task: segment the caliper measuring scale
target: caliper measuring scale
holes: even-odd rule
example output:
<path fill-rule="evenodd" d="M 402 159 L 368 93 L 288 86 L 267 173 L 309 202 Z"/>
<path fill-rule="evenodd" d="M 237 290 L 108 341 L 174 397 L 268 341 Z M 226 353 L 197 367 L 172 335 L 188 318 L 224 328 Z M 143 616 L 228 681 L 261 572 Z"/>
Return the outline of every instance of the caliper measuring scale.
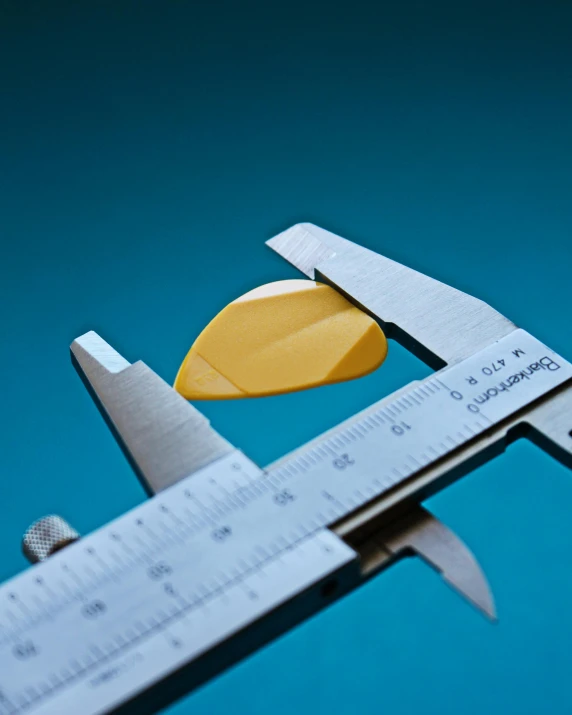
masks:
<path fill-rule="evenodd" d="M 565 464 L 572 467 L 571 365 L 483 302 L 310 224 L 300 224 L 270 240 L 269 245 L 311 278 L 328 283 L 377 320 L 385 331 L 440 372 L 403 388 L 262 470 L 220 435 L 196 408 L 184 400 L 144 363 L 130 364 L 93 332 L 73 342 L 72 353 L 83 378 L 152 499 L 0 587 L 0 599 L 7 599 L 13 620 L 0 623 L 0 713 L 57 713 L 154 712 L 408 553 L 416 553 L 441 573 L 444 579 L 491 618 L 495 612 L 488 584 L 473 555 L 457 537 L 419 504 L 423 499 L 502 451 L 509 441 L 525 434 Z"/>

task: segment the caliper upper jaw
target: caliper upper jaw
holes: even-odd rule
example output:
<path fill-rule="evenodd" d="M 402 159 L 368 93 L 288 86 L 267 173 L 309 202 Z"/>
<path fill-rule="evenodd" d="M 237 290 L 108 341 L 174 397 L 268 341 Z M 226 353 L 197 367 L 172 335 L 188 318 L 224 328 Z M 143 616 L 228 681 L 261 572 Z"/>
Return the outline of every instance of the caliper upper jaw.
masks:
<path fill-rule="evenodd" d="M 388 336 L 395 339 L 433 368 L 438 369 L 466 358 L 515 330 L 516 326 L 501 314 L 482 301 L 434 279 L 311 224 L 305 223 L 296 225 L 267 241 L 268 246 L 308 276 L 329 283 L 355 304 L 377 320 Z"/>
<path fill-rule="evenodd" d="M 388 337 L 395 339 L 435 370 L 468 358 L 514 331 L 517 327 L 499 312 L 480 300 L 312 224 L 304 223 L 295 225 L 266 242 L 268 246 L 308 276 L 329 283 L 378 321 Z M 524 435 L 568 467 L 572 467 L 572 385 L 566 384 L 527 410 L 517 422 L 526 428 L 512 433 L 512 437 Z"/>

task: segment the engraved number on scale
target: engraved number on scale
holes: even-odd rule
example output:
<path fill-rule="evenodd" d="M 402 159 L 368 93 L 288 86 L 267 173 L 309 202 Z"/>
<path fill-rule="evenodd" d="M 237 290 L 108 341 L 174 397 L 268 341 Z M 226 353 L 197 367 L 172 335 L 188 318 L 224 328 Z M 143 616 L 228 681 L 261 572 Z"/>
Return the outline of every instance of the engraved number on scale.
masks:
<path fill-rule="evenodd" d="M 238 450 L 215 462 L 43 563 L 0 586 L 0 715 L 64 711 L 73 698 L 89 696 L 93 714 L 139 690 L 149 681 L 193 657 L 301 589 L 353 559 L 356 555 L 325 527 L 572 377 L 572 366 L 524 331 L 518 330 L 474 356 L 419 383 L 396 398 L 387 398 L 308 445 L 287 456 L 265 474 Z M 180 634 L 183 621 L 188 624 L 187 638 Z"/>

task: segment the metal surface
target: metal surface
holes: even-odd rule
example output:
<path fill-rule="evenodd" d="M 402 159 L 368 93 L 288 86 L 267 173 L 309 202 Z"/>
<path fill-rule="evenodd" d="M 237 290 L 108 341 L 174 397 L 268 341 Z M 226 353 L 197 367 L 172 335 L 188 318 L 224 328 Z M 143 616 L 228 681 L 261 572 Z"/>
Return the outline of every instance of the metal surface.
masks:
<path fill-rule="evenodd" d="M 376 318 L 388 337 L 395 339 L 434 368 L 439 368 L 466 358 L 513 331 L 516 326 L 484 302 L 407 267 L 364 248 L 311 224 L 298 224 L 268 241 L 267 245 L 311 278 L 329 283 L 341 292 L 352 302 Z"/>
<path fill-rule="evenodd" d="M 404 551 L 410 550 L 424 559 L 427 563 L 440 572 L 445 581 L 469 600 L 489 618 L 494 619 L 496 615 L 492 594 L 485 576 L 471 551 L 466 546 L 453 532 L 422 507 L 414 507 L 404 516 L 379 533 L 377 539 L 389 553 L 398 556 Z"/>
<path fill-rule="evenodd" d="M 155 373 L 140 361 L 131 365 L 98 335 L 91 331 L 76 339 L 70 347 L 80 374 L 96 400 L 136 472 L 150 494 L 155 494 L 231 451 L 233 447 L 212 428 L 206 417 L 188 403 Z"/>
<path fill-rule="evenodd" d="M 80 538 L 79 533 L 62 518 L 56 515 L 51 515 L 42 518 L 33 523 L 25 533 L 22 542 L 23 553 L 32 564 L 43 561 Z"/>
<path fill-rule="evenodd" d="M 276 634 L 354 587 L 360 578 L 356 552 L 327 529 L 299 536 L 287 545 L 277 545 L 228 569 L 203 553 L 209 542 L 224 555 L 226 543 L 211 536 L 216 530 L 209 521 L 209 509 L 187 495 L 191 487 L 220 493 L 250 484 L 261 471 L 238 454 L 241 469 L 235 469 L 236 460 L 225 457 L 178 484 L 0 587 L 0 602 L 4 603 L 0 633 L 0 715 L 31 713 L 35 715 L 89 715 L 132 708 L 137 714 L 155 712 L 158 694 L 148 695 L 149 688 L 164 680 L 163 701 L 169 701 L 177 677 L 189 687 L 237 659 L 236 653 L 247 652 L 268 639 L 268 632 Z M 244 644 L 244 629 L 255 624 L 264 624 L 255 635 Z M 216 651 L 216 661 L 209 663 L 209 654 Z M 243 512 L 237 502 L 233 509 Z"/>
<path fill-rule="evenodd" d="M 490 617 L 495 616 L 491 592 L 476 559 L 460 540 L 418 504 L 421 500 L 500 452 L 515 438 L 526 435 L 572 468 L 572 366 L 481 301 L 314 226 L 303 223 L 274 238 L 268 244 L 309 276 L 328 282 L 377 319 L 386 331 L 434 367 L 448 366 L 426 380 L 406 386 L 262 471 L 209 427 L 208 421 L 142 363 L 130 365 L 93 332 L 81 337 L 71 347 L 78 369 L 151 494 L 173 485 L 154 499 L 39 566 L 39 579 L 27 572 L 2 587 L 12 604 L 13 627 L 5 629 L 0 654 L 0 712 L 77 713 L 79 702 L 86 715 L 107 712 L 153 712 L 376 572 L 409 553 L 420 555 L 452 586 Z M 53 635 L 62 631 L 74 634 L 70 652 Z M 258 568 L 271 574 L 264 588 L 253 587 Z M 52 594 L 38 605 L 38 587 Z M 189 640 L 186 618 L 196 629 Z M 94 643 L 99 655 L 83 650 Z M 88 600 L 88 615 L 77 609 Z M 305 543 L 312 554 L 304 558 Z M 30 663 L 17 665 L 22 656 Z"/>
<path fill-rule="evenodd" d="M 469 413 L 465 416 L 465 402 L 451 399 L 450 394 L 456 379 L 463 390 L 464 371 L 471 368 L 466 364 L 461 368 L 448 371 L 449 390 L 431 380 L 411 388 L 411 395 L 405 390 L 378 403 L 311 444 L 301 448 L 267 470 L 274 485 L 287 484 L 290 498 L 299 500 L 288 512 L 277 514 L 270 524 L 275 533 L 265 537 L 264 519 L 268 506 L 263 503 L 258 509 L 250 507 L 246 519 L 258 525 L 256 538 L 260 544 L 270 543 L 288 532 L 290 522 L 300 524 L 308 531 L 317 523 L 330 523 L 352 514 L 364 501 L 371 502 L 372 496 L 385 494 L 400 483 L 411 484 L 410 476 L 419 470 L 420 465 L 428 460 L 428 449 L 443 457 L 492 423 L 491 417 Z M 468 549 L 450 535 L 448 541 L 450 549 L 439 548 L 447 529 L 427 531 L 427 513 L 410 507 L 407 525 L 408 538 L 413 539 L 414 523 L 419 524 L 419 537 L 415 543 L 415 547 L 425 544 L 424 557 L 456 584 L 457 590 L 489 616 L 493 617 L 492 602 L 488 585 L 474 558 L 468 559 Z M 333 465 L 331 455 L 345 454 L 339 448 L 341 444 L 350 451 L 352 464 L 357 460 L 359 475 L 352 475 L 337 491 L 335 483 L 340 471 Z M 518 344 L 531 353 L 536 349 L 542 354 L 547 350 L 520 330 L 503 353 L 500 345 L 494 348 L 494 357 L 509 357 L 511 348 Z M 293 475 L 299 474 L 313 489 L 313 493 L 302 495 Z M 449 436 L 450 426 L 464 420 L 471 423 L 464 425 L 465 435 Z M 375 421 L 377 429 L 359 445 L 351 445 L 356 436 L 370 432 Z M 328 516 L 323 516 L 323 492 L 327 489 L 329 503 Z M 196 485 L 201 502 L 217 499 L 215 495 L 203 494 Z M 386 455 L 384 467 L 378 465 L 377 456 L 382 451 Z M 411 435 L 401 435 L 403 420 L 407 420 L 407 428 Z M 540 384 L 536 393 L 529 393 L 525 399 L 532 399 L 544 389 Z M 251 548 L 245 544 L 237 549 L 237 556 Z M 299 469 L 304 464 L 320 469 L 317 474 L 310 469 Z M 343 536 L 348 536 L 341 523 L 336 532 Z M 233 525 L 233 531 L 244 534 L 246 529 Z M 430 535 L 440 541 L 431 547 Z M 364 495 L 357 500 L 355 494 L 361 489 Z M 364 444 L 369 444 L 369 452 L 363 453 Z M 415 452 L 415 442 L 424 446 Z M 445 417 L 453 408 L 457 410 L 455 414 Z M 466 565 L 462 570 L 456 566 L 461 562 Z M 203 546 L 205 553 L 210 549 L 208 543 Z M 458 553 L 451 547 L 457 544 Z M 551 380 L 550 371 L 544 372 Z M 436 554 L 442 559 L 436 563 Z M 419 517 L 412 521 L 413 513 Z M 331 508 L 335 500 L 336 509 Z M 516 364 L 521 358 L 514 358 Z"/>
<path fill-rule="evenodd" d="M 370 532 L 365 537 L 358 532 L 346 535 L 348 542 L 360 555 L 362 573 L 365 577 L 369 577 L 393 564 L 395 560 L 407 556 L 417 555 L 438 572 L 446 582 L 490 619 L 495 621 L 496 613 L 492 593 L 487 580 L 475 557 L 461 539 L 427 510 L 420 506 L 411 506 L 405 514 L 391 521 L 377 531 Z M 342 530 L 334 528 L 334 532 L 340 535 Z"/>
<path fill-rule="evenodd" d="M 210 552 L 218 570 L 251 552 L 254 543 L 265 548 L 281 539 L 285 544 L 300 528 L 305 533 L 339 522 L 335 532 L 351 541 L 354 535 L 385 527 L 379 520 L 394 521 L 390 507 L 413 508 L 416 501 L 443 486 L 443 480 L 455 478 L 455 466 L 470 467 L 470 460 L 458 458 L 467 449 L 483 460 L 495 452 L 493 447 L 503 448 L 508 433 L 504 422 L 571 379 L 572 367 L 524 331 L 517 330 L 470 358 L 379 402 L 268 468 L 262 484 L 256 489 L 277 489 L 276 504 L 264 499 L 250 502 L 242 520 L 235 516 L 225 524 L 236 535 L 223 554 L 206 541 L 199 550 L 206 555 Z M 471 569 L 472 577 L 467 579 L 465 567 L 457 579 L 458 590 L 485 611 L 490 609 L 490 600 L 482 596 L 489 589 L 477 568 Z M 200 481 L 193 489 L 201 503 L 217 502 L 217 495 L 200 489 Z M 146 393 L 145 386 L 135 383 L 131 386 L 133 403 L 142 403 Z M 442 565 L 450 580 L 455 580 L 455 567 L 455 563 Z M 425 542 L 428 534 L 425 520 L 417 520 Z M 463 549 L 459 549 L 458 563 L 469 563 Z M 407 532 L 410 540 L 414 522 L 409 518 Z M 238 453 L 229 452 L 229 458 L 240 464 Z M 435 547 L 426 554 L 445 553 Z M 162 391 L 172 391 L 163 383 Z M 137 393 L 142 390 L 143 398 L 139 399 Z"/>
<path fill-rule="evenodd" d="M 458 290 L 312 224 L 304 223 L 295 225 L 266 242 L 269 247 L 309 277 L 325 281 L 337 288 L 352 302 L 361 307 L 379 321 L 387 336 L 396 340 L 436 370 L 466 358 L 514 331 L 517 326 L 487 304 Z M 533 428 L 528 436 L 553 456 L 572 468 L 572 419 L 572 386 L 533 410 L 527 410 L 526 420 L 519 420 L 517 424 L 525 424 Z"/>
<path fill-rule="evenodd" d="M 572 386 L 569 385 L 551 396 L 551 399 L 542 401 L 536 409 L 528 410 L 524 422 L 531 427 L 528 437 L 547 452 L 567 466 L 572 468 Z"/>

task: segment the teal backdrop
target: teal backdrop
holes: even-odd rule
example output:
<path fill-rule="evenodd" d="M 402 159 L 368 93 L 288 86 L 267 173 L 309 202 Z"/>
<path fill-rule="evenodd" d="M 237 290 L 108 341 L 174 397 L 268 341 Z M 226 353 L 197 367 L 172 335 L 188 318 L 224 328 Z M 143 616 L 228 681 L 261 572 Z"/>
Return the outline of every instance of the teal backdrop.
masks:
<path fill-rule="evenodd" d="M 263 246 L 266 239 L 297 221 L 311 221 L 482 298 L 571 359 L 572 177 L 572 4 L 563 0 L 540 2 L 280 2 L 0 2 L 0 377 L 0 581 L 26 568 L 18 542 L 30 521 L 49 512 L 60 512 L 85 534 L 144 500 L 144 494 L 70 364 L 67 347 L 75 336 L 94 328 L 131 360 L 142 359 L 170 382 L 197 333 L 229 300 L 264 282 L 296 276 L 295 271 Z M 171 715 L 380 713 L 453 715 L 571 713 L 570 650 L 572 627 L 572 473 L 524 441 L 428 502 L 431 509 L 463 537 L 479 557 L 494 589 L 500 621 L 490 626 L 419 561 L 405 561 L 169 709 Z M 282 397 L 200 405 L 218 430 L 262 465 L 429 369 L 392 343 L 388 361 L 377 373 L 355 382 Z"/>

